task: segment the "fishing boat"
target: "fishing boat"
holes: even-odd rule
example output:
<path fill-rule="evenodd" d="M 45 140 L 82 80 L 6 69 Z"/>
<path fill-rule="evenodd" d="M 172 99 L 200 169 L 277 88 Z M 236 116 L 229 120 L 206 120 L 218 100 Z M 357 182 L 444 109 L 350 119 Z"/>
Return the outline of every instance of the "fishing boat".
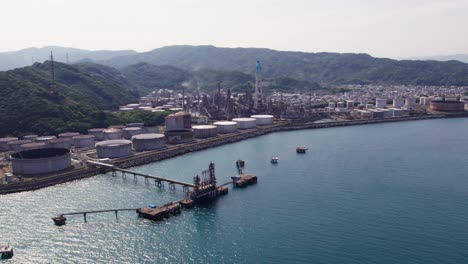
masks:
<path fill-rule="evenodd" d="M 1 246 L 0 249 L 0 259 L 11 259 L 13 257 L 14 253 L 13 249 L 9 244 L 6 246 Z"/>
<path fill-rule="evenodd" d="M 279 158 L 275 156 L 271 158 L 271 163 L 274 164 L 278 163 Z"/>
<path fill-rule="evenodd" d="M 300 146 L 301 147 L 297 147 L 296 150 L 297 153 L 305 154 L 307 149 L 307 148 Z"/>

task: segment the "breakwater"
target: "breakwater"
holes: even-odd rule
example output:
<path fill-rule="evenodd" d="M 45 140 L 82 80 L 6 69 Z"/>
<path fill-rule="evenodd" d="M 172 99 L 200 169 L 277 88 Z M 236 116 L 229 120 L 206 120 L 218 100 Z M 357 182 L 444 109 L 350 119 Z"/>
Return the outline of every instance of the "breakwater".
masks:
<path fill-rule="evenodd" d="M 197 139 L 192 142 L 178 145 L 172 145 L 162 150 L 150 151 L 138 153 L 131 156 L 112 160 L 112 164 L 122 168 L 128 168 L 142 165 L 167 159 L 188 153 L 232 143 L 251 138 L 271 133 L 307 129 L 314 129 L 347 126 L 351 126 L 373 124 L 395 122 L 457 117 L 468 117 L 466 113 L 461 114 L 449 114 L 451 115 L 438 114 L 380 119 L 358 120 L 330 122 L 324 123 L 293 123 L 285 121 L 281 121 L 269 126 L 258 127 L 254 129 L 242 130 L 229 134 L 219 135 L 215 137 L 206 139 Z M 82 168 L 55 174 L 47 176 L 43 176 L 7 185 L 0 185 L 0 194 L 4 194 L 34 190 L 58 184 L 93 176 L 110 171 L 110 169 L 102 168 Z"/>

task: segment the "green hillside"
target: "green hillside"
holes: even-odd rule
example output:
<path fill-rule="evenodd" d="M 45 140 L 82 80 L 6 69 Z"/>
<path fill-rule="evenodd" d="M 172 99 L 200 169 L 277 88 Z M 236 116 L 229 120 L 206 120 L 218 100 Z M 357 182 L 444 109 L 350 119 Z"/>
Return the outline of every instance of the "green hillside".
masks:
<path fill-rule="evenodd" d="M 142 53 L 121 56 L 106 60 L 101 63 L 114 67 L 121 68 L 133 64 L 143 62 L 158 65 L 169 65 L 191 71 L 208 68 L 220 71 L 238 71 L 253 75 L 255 67 L 255 61 L 261 60 L 265 77 L 270 78 L 279 78 L 284 77 L 321 83 L 322 82 L 329 84 L 372 83 L 425 85 L 468 85 L 468 64 L 457 61 L 428 61 L 396 60 L 372 57 L 367 54 L 315 53 L 276 51 L 268 49 L 252 48 L 219 48 L 212 46 L 169 46 Z"/>

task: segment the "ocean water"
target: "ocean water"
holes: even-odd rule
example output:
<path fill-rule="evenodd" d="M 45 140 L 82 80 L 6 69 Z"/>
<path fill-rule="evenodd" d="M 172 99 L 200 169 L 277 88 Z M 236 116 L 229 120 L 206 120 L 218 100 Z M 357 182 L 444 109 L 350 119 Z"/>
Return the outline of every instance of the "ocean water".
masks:
<path fill-rule="evenodd" d="M 54 226 L 51 217 L 60 212 L 99 209 L 142 207 L 150 203 L 159 205 L 184 197 L 182 190 L 157 189 L 152 181 L 148 186 L 141 178 L 135 183 L 131 175 L 126 178 L 103 175 L 29 192 L 0 196 L 0 244 L 9 242 L 15 247 L 15 258 L 4 263 L 468 263 L 468 118 L 459 118 L 382 124 L 276 133 L 177 157 L 132 169 L 138 171 L 188 181 L 208 167 L 210 161 L 214 162 L 219 183 L 225 182 L 236 173 L 235 162 L 239 157 L 247 162 L 245 172 L 258 175 L 258 184 L 242 189 L 230 189 L 229 194 L 209 205 L 184 211 L 179 215 L 157 223 L 141 219 L 133 212 L 121 212 L 116 220 L 114 213 L 88 215 L 88 222 L 84 223 L 82 216 L 70 216 L 65 227 Z M 310 148 L 305 155 L 296 154 L 295 148 L 301 144 Z M 278 156 L 281 160 L 275 165 L 270 163 L 271 156 Z"/>

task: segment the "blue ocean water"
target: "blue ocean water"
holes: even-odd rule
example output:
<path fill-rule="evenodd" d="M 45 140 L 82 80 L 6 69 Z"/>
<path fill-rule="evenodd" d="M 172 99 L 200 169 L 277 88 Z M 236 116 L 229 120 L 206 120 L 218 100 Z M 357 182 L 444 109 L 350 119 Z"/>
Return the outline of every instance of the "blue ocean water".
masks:
<path fill-rule="evenodd" d="M 459 118 L 382 124 L 276 133 L 182 156 L 132 169 L 143 172 L 188 181 L 207 167 L 211 160 L 215 163 L 218 182 L 225 182 L 236 173 L 235 162 L 239 157 L 246 161 L 246 172 L 259 176 L 258 184 L 244 189 L 230 189 L 229 194 L 210 205 L 183 211 L 181 215 L 156 223 L 138 218 L 134 212 L 121 212 L 117 220 L 113 213 L 89 215 L 85 224 L 81 216 L 71 216 L 64 227 L 53 226 L 51 217 L 60 212 L 97 209 L 142 207 L 150 203 L 161 204 L 184 197 L 180 188 L 175 191 L 158 189 L 153 183 L 147 185 L 140 179 L 136 184 L 131 176 L 126 179 L 102 175 L 36 191 L 0 196 L 0 244 L 10 242 L 15 248 L 17 255 L 7 263 L 464 263 L 468 262 L 468 118 Z M 296 154 L 295 148 L 301 144 L 310 148 L 305 155 Z M 278 156 L 281 160 L 275 165 L 270 163 L 271 156 Z"/>

